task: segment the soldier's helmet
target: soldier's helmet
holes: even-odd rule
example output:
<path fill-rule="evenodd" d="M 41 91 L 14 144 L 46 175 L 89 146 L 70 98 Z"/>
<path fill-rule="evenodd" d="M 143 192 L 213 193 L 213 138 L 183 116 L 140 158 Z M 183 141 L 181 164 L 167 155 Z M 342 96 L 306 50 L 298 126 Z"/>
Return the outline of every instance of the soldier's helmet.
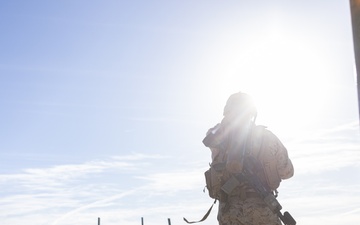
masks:
<path fill-rule="evenodd" d="M 241 92 L 237 92 L 239 93 L 232 94 L 228 99 L 224 108 L 223 114 L 225 117 L 229 116 L 233 117 L 234 116 L 247 115 L 256 118 L 257 112 L 256 106 L 255 105 L 251 97 L 247 94 Z"/>

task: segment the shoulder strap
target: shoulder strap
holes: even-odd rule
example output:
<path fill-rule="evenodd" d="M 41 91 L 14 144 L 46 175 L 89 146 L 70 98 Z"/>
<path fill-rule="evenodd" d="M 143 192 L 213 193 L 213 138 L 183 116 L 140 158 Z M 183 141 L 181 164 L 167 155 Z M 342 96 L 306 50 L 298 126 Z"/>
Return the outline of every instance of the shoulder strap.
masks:
<path fill-rule="evenodd" d="M 201 220 L 197 221 L 191 221 L 189 222 L 185 217 L 183 218 L 185 222 L 189 224 L 198 223 L 203 221 L 207 219 L 208 215 L 209 216 L 212 209 L 217 200 L 215 198 L 215 200 L 209 209 L 206 213 Z"/>
<path fill-rule="evenodd" d="M 264 139 L 265 139 L 264 131 L 266 127 L 264 126 L 255 126 L 253 129 L 252 135 L 251 138 L 251 142 L 250 155 L 256 158 L 258 158 L 263 148 Z"/>

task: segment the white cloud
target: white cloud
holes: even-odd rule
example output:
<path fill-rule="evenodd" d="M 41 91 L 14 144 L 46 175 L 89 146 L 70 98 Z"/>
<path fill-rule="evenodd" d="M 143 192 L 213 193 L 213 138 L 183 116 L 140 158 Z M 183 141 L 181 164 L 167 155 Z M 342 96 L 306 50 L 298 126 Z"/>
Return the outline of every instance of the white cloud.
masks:
<path fill-rule="evenodd" d="M 36 224 L 50 224 L 54 225 L 87 224 L 96 223 L 97 217 L 101 217 L 103 224 L 111 225 L 120 224 L 136 225 L 140 223 L 140 219 L 143 215 L 147 224 L 165 224 L 167 218 L 171 218 L 174 224 L 181 224 L 183 215 L 190 220 L 199 220 L 210 206 L 212 201 L 207 194 L 202 192 L 205 185 L 203 172 L 207 169 L 207 160 L 196 157 L 190 160 L 182 160 L 174 156 L 150 155 L 139 153 L 135 153 L 128 155 L 111 157 L 105 160 L 97 160 L 81 164 L 61 165 L 45 168 L 28 168 L 19 174 L 0 174 L 0 184 L 2 191 L 0 219 L 6 224 L 20 224 L 24 221 L 36 221 Z M 360 221 L 358 214 L 360 203 L 359 195 L 360 185 L 356 174 L 360 171 L 358 150 L 360 145 L 357 139 L 348 142 L 341 138 L 341 133 L 350 131 L 344 130 L 338 133 L 324 132 L 313 140 L 308 138 L 302 142 L 292 143 L 290 154 L 295 166 L 295 177 L 285 181 L 281 185 L 279 199 L 285 210 L 289 211 L 300 224 L 315 224 L 325 221 L 332 225 L 338 224 L 342 217 L 343 221 Z M 209 219 L 202 225 L 213 224 L 216 219 L 216 205 Z M 333 144 L 333 136 L 338 138 Z M 315 142 L 318 137 L 322 142 Z"/>
<path fill-rule="evenodd" d="M 158 154 L 152 155 L 148 155 L 140 153 L 133 153 L 129 155 L 117 156 L 113 156 L 112 158 L 116 160 L 119 160 L 134 161 L 148 159 L 163 159 L 168 158 L 170 157 Z"/>
<path fill-rule="evenodd" d="M 98 207 L 104 206 L 104 204 L 110 202 L 124 197 L 130 195 L 134 193 L 134 190 L 126 192 L 123 192 L 123 193 L 108 197 L 108 198 L 103 199 L 93 202 L 89 204 L 86 204 L 80 207 L 74 209 L 69 212 L 68 212 L 59 218 L 55 220 L 52 224 L 52 225 L 56 225 L 60 223 L 62 221 L 75 214 L 77 214 L 81 212 L 82 211 L 89 209 L 89 208 Z"/>
<path fill-rule="evenodd" d="M 172 171 L 165 173 L 162 172 L 154 174 L 150 174 L 146 176 L 140 176 L 139 178 L 146 180 L 151 182 L 147 186 L 150 190 L 159 191 L 166 191 L 170 192 L 175 191 L 175 192 L 185 190 L 191 190 L 194 186 L 198 186 L 204 183 L 203 177 L 198 176 L 203 173 L 203 171 L 197 170 L 189 170 L 187 171 Z"/>
<path fill-rule="evenodd" d="M 0 206 L 3 210 L 0 213 L 0 218 L 5 224 L 11 220 L 14 225 L 30 219 L 38 224 L 51 224 L 55 225 L 72 224 L 76 221 L 80 224 L 85 224 L 87 214 L 95 209 L 100 212 L 104 210 L 113 213 L 107 218 L 119 218 L 118 212 L 128 212 L 120 217 L 128 222 L 132 220 L 138 220 L 139 216 L 133 215 L 128 211 L 141 211 L 147 215 L 159 213 L 167 209 L 174 213 L 179 209 L 175 205 L 171 211 L 166 202 L 159 206 L 157 200 L 161 196 L 171 202 L 175 193 L 192 189 L 194 183 L 200 183 L 197 177 L 199 171 L 169 171 L 165 173 L 157 170 L 152 167 L 159 160 L 168 159 L 168 157 L 154 155 L 135 154 L 124 156 L 115 156 L 108 160 L 86 162 L 82 164 L 60 165 L 47 168 L 33 168 L 25 169 L 21 174 L 0 174 L 0 185 L 3 191 Z M 155 205 L 150 202 L 154 201 Z"/>
<path fill-rule="evenodd" d="M 300 139 L 295 139 L 291 142 L 287 143 L 287 147 L 289 151 L 289 154 L 296 168 L 296 174 L 313 173 L 320 173 L 326 171 L 330 171 L 352 166 L 355 167 L 359 166 L 360 158 L 360 154 L 357 153 L 360 149 L 360 135 L 358 131 L 358 125 L 354 123 L 346 124 L 326 130 L 321 130 Z"/>

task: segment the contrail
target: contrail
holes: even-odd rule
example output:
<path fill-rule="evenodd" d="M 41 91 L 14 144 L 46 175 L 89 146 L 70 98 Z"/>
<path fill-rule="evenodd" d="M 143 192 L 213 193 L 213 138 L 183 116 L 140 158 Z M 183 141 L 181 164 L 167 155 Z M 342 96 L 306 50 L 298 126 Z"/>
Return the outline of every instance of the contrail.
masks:
<path fill-rule="evenodd" d="M 56 225 L 60 222 L 69 217 L 79 212 L 93 207 L 99 204 L 113 201 L 114 200 L 119 199 L 132 194 L 137 190 L 135 188 L 134 190 L 128 191 L 120 194 L 114 195 L 108 198 L 102 200 L 96 201 L 92 203 L 82 206 L 67 213 L 52 223 L 52 225 Z"/>

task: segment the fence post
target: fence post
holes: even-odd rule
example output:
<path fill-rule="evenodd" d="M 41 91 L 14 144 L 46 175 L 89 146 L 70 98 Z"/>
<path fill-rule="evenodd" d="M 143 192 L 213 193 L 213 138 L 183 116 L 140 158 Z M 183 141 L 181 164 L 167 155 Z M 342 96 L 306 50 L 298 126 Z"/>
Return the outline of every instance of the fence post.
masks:
<path fill-rule="evenodd" d="M 141 225 L 144 225 L 144 220 L 142 216 L 141 219 Z"/>
<path fill-rule="evenodd" d="M 171 225 L 171 221 L 169 217 L 168 220 L 168 225 Z"/>
<path fill-rule="evenodd" d="M 98 217 L 98 225 L 100 225 L 100 217 Z"/>

